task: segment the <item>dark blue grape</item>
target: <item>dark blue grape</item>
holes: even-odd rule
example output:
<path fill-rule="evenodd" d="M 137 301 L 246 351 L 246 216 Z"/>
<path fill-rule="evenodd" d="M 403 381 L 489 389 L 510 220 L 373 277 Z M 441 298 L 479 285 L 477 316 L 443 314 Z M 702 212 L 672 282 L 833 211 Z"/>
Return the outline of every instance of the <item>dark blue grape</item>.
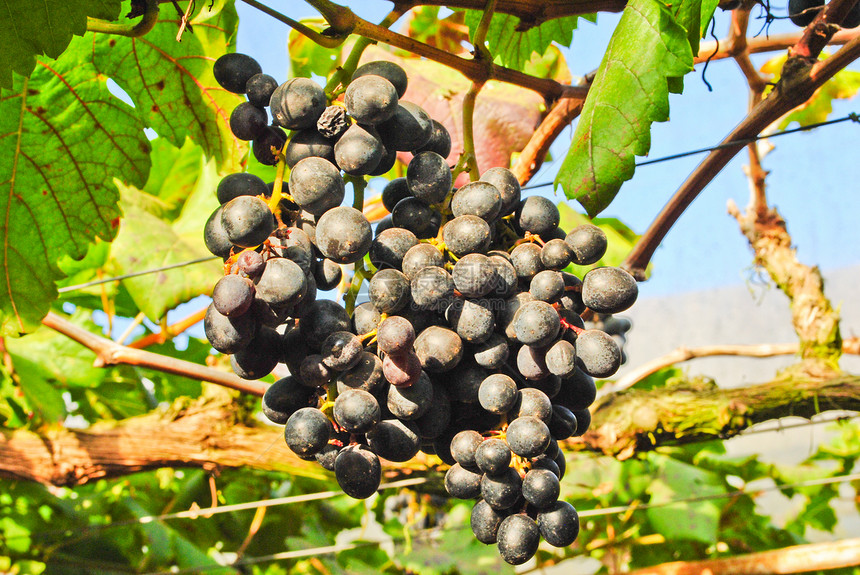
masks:
<path fill-rule="evenodd" d="M 512 453 L 505 441 L 497 438 L 488 438 L 481 443 L 476 449 L 474 459 L 478 468 L 485 473 L 492 476 L 498 476 L 504 472 L 509 468 L 512 456 Z"/>
<path fill-rule="evenodd" d="M 498 528 L 502 521 L 507 515 L 507 513 L 494 510 L 491 506 L 484 501 L 478 501 L 472 509 L 470 520 L 470 525 L 473 533 L 480 542 L 487 544 L 496 543 Z"/>
<path fill-rule="evenodd" d="M 338 263 L 344 264 L 356 262 L 368 253 L 372 240 L 372 231 L 368 221 L 361 211 L 348 206 L 339 206 L 327 211 L 319 218 L 316 228 L 316 244 L 324 256 Z"/>
<path fill-rule="evenodd" d="M 366 446 L 358 445 L 351 445 L 341 450 L 337 455 L 334 466 L 335 477 L 342 490 L 348 495 L 356 499 L 364 499 L 374 494 L 378 488 L 381 480 L 381 468 L 379 460 L 375 453 Z"/>
<path fill-rule="evenodd" d="M 579 517 L 574 507 L 565 501 L 557 501 L 552 507 L 537 513 L 537 523 L 540 533 L 549 544 L 558 547 L 567 547 L 575 541 L 579 533 L 580 528 Z"/>
<path fill-rule="evenodd" d="M 247 81 L 245 87 L 245 92 L 249 102 L 260 109 L 269 106 L 271 96 L 278 85 L 277 81 L 271 76 L 262 73 L 258 73 L 250 77 Z"/>
<path fill-rule="evenodd" d="M 348 85 L 344 95 L 344 104 L 349 115 L 361 124 L 374 125 L 389 119 L 395 114 L 399 100 L 397 91 L 393 84 L 384 77 L 377 75 L 362 75 L 353 79 Z"/>
<path fill-rule="evenodd" d="M 515 216 L 515 221 L 517 225 L 521 230 L 540 235 L 550 233 L 559 226 L 560 215 L 557 207 L 553 202 L 541 196 L 530 196 L 519 203 Z"/>
<path fill-rule="evenodd" d="M 638 284 L 631 274 L 619 268 L 611 267 L 599 267 L 591 270 L 585 274 L 582 284 L 582 302 L 595 312 L 609 314 L 618 313 L 627 309 L 635 303 L 638 295 Z"/>
<path fill-rule="evenodd" d="M 286 423 L 284 432 L 286 444 L 296 454 L 302 456 L 314 455 L 325 447 L 328 443 L 331 425 L 327 417 L 318 409 L 314 407 L 305 407 L 292 414 Z"/>
<path fill-rule="evenodd" d="M 452 497 L 460 499 L 473 499 L 478 497 L 481 493 L 481 484 L 482 474 L 467 469 L 456 463 L 446 472 L 445 479 L 445 487 L 447 491 Z"/>
<path fill-rule="evenodd" d="M 334 146 L 334 152 L 335 162 L 339 168 L 348 174 L 355 176 L 367 175 L 375 170 L 385 153 L 385 148 L 372 126 L 364 126 L 360 124 L 353 124 L 347 130 L 337 141 Z"/>
<path fill-rule="evenodd" d="M 402 97 L 405 93 L 407 88 L 408 80 L 406 73 L 401 66 L 393 62 L 381 60 L 369 62 L 358 67 L 353 74 L 351 79 L 353 82 L 362 76 L 373 75 L 380 76 L 386 79 L 395 87 L 398 97 Z"/>
<path fill-rule="evenodd" d="M 226 234 L 232 244 L 245 248 L 253 248 L 263 243 L 276 228 L 276 223 L 273 215 L 265 201 L 257 197 L 247 196 L 240 196 L 231 200 L 222 206 L 221 223 Z"/>
<path fill-rule="evenodd" d="M 229 119 L 229 124 L 232 132 L 235 137 L 241 140 L 250 141 L 260 137 L 268 125 L 268 116 L 265 110 L 259 108 L 248 102 L 242 102 L 233 109 Z"/>
<path fill-rule="evenodd" d="M 348 389 L 338 395 L 334 403 L 333 414 L 336 422 L 349 433 L 363 434 L 372 430 L 381 419 L 380 407 L 375 397 L 369 392 L 359 389 Z"/>
<path fill-rule="evenodd" d="M 242 315 L 249 309 L 253 301 L 256 292 L 254 284 L 252 281 L 246 278 L 231 274 L 223 277 L 218 281 L 213 289 L 212 296 L 213 304 L 218 312 L 228 317 L 234 317 Z"/>
<path fill-rule="evenodd" d="M 262 70 L 258 62 L 248 55 L 240 53 L 229 53 L 221 56 L 215 61 L 213 68 L 213 73 L 216 80 L 220 86 L 231 92 L 239 94 L 245 93 L 247 81 L 256 74 L 260 74 Z"/>
<path fill-rule="evenodd" d="M 508 563 L 514 565 L 520 565 L 532 558 L 536 552 L 540 541 L 540 532 L 535 521 L 526 515 L 518 514 L 506 517 L 499 526 L 497 536 L 499 552 L 503 559 Z"/>
<path fill-rule="evenodd" d="M 380 422 L 372 431 L 367 434 L 368 446 L 381 457 L 389 461 L 400 462 L 408 461 L 417 454 L 420 444 L 419 430 L 415 422 L 395 419 L 388 419 Z"/>
<path fill-rule="evenodd" d="M 590 224 L 584 224 L 575 228 L 565 236 L 565 241 L 571 249 L 573 253 L 573 263 L 580 265 L 590 265 L 600 260 L 605 253 L 608 245 L 607 238 L 604 232 L 597 226 Z"/>
<path fill-rule="evenodd" d="M 489 412 L 501 415 L 509 412 L 515 406 L 518 396 L 518 391 L 515 381 L 508 376 L 503 374 L 493 374 L 485 379 L 480 385 L 478 393 L 478 400 L 481 406 Z"/>
<path fill-rule="evenodd" d="M 276 88 L 270 98 L 270 110 L 277 124 L 290 130 L 296 130 L 314 127 L 326 108 L 326 97 L 322 88 L 313 81 L 307 78 L 296 77 L 289 80 Z"/>
<path fill-rule="evenodd" d="M 407 167 L 407 181 L 409 189 L 412 195 L 430 204 L 436 204 L 442 202 L 446 197 L 452 186 L 452 172 L 445 159 L 437 153 L 428 151 L 419 153 L 412 158 Z"/>
<path fill-rule="evenodd" d="M 560 492 L 560 485 L 558 477 L 551 471 L 546 469 L 532 469 L 525 474 L 522 484 L 522 493 L 527 502 L 538 509 L 546 509 L 555 504 L 558 499 Z"/>
<path fill-rule="evenodd" d="M 506 432 L 506 440 L 513 453 L 525 458 L 536 457 L 544 452 L 550 441 L 550 434 L 547 425 L 537 417 L 525 416 L 513 420 L 509 425 Z"/>

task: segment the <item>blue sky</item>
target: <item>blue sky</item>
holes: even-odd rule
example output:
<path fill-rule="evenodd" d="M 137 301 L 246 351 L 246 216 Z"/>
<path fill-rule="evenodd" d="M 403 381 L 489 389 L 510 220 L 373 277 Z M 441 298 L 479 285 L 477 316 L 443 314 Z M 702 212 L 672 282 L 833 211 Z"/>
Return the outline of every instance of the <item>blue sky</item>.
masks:
<path fill-rule="evenodd" d="M 860 125 L 850 122 L 773 140 L 776 147 L 764 160 L 764 167 L 772 172 L 768 179 L 769 200 L 785 217 L 802 261 L 828 269 L 860 264 L 860 192 Z M 652 297 L 746 282 L 753 278 L 750 252 L 733 219 L 726 213 L 726 203 L 730 198 L 743 208 L 748 201 L 749 187 L 742 170 L 747 155 L 743 152 L 717 176 L 674 226 L 655 255 L 653 278 L 640 286 L 640 297 Z M 707 78 L 714 89 L 709 93 L 701 79 L 701 65 L 685 79 L 685 94 L 671 96 L 671 121 L 653 125 L 651 159 L 718 143 L 746 114 L 747 96 L 745 80 L 733 60 L 713 62 L 707 69 Z M 640 234 L 703 156 L 696 156 L 640 168 L 621 190 L 614 203 L 601 215 L 618 217 Z M 282 82 L 288 76 L 286 46 L 288 27 L 238 1 L 241 22 L 237 50 L 252 54 L 262 65 L 264 70 Z M 566 56 L 573 75 L 582 75 L 597 67 L 619 15 L 601 14 L 596 25 L 583 21 Z M 573 130 L 566 130 L 551 149 L 555 161 L 546 165 L 531 183 L 551 181 L 567 149 Z M 388 1 L 347 2 L 355 12 L 369 20 L 379 21 L 392 6 Z M 318 15 L 304 2 L 292 0 L 273 5 L 295 19 Z M 860 109 L 856 101 L 836 102 L 832 118 Z M 728 15 L 717 12 L 716 35 L 723 38 L 728 28 Z M 788 21 L 775 21 L 770 28 L 771 34 L 797 30 Z M 757 66 L 776 54 L 754 56 Z M 763 20 L 752 19 L 750 29 L 757 32 Z M 548 188 L 538 192 L 561 201 Z M 785 6 L 775 5 L 774 12 L 779 15 Z"/>

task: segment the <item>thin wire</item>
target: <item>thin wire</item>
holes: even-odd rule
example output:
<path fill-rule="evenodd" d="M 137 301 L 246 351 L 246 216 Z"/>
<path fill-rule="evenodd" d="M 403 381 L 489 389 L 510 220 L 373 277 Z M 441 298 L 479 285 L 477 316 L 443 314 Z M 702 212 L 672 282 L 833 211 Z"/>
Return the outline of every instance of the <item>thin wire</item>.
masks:
<path fill-rule="evenodd" d="M 727 499 L 746 494 L 832 484 L 837 484 L 860 480 L 860 473 L 851 474 L 800 482 L 792 484 L 763 487 L 748 491 L 741 489 L 725 493 L 697 496 L 655 503 L 633 504 L 578 512 L 579 518 L 623 514 L 629 512 L 678 504 L 719 499 Z M 186 573 L 195 573 L 217 569 L 227 569 L 273 561 L 333 554 L 362 547 L 380 545 L 379 540 L 282 552 L 270 555 L 242 559 L 227 565 L 209 565 L 173 570 L 148 573 L 144 575 L 178 575 Z M 413 539 L 439 531 L 439 528 L 420 531 L 413 535 Z M 465 530 L 470 525 L 459 525 L 446 528 L 447 531 Z M 402 542 L 405 538 L 391 538 L 391 542 Z"/>
<path fill-rule="evenodd" d="M 183 518 L 194 518 L 214 514 L 255 509 L 262 507 L 268 507 L 328 499 L 345 494 L 342 490 L 334 491 L 334 490 L 306 494 L 231 505 L 226 505 L 208 509 L 196 509 L 155 516 L 146 516 L 129 522 L 145 524 L 166 519 Z M 427 482 L 428 478 L 412 478 L 389 483 L 381 484 L 377 490 L 382 490 L 421 485 Z"/>
<path fill-rule="evenodd" d="M 205 257 L 151 269 L 128 273 L 120 276 L 110 277 L 65 287 L 58 289 L 58 293 L 65 293 L 111 282 L 169 270 L 188 266 L 221 258 L 214 256 Z"/>
<path fill-rule="evenodd" d="M 860 116 L 852 112 L 845 117 L 800 127 L 768 135 L 762 135 L 752 138 L 733 141 L 707 148 L 703 148 L 636 163 L 635 167 L 640 167 L 676 159 L 733 146 L 744 145 L 763 139 L 812 130 L 816 128 L 849 121 L 860 123 Z M 192 265 L 218 259 L 216 255 L 188 261 L 122 275 L 69 286 L 58 289 L 58 293 L 66 293 L 98 285 Z M 535 189 L 552 186 L 555 182 L 546 182 L 523 187 L 523 190 Z"/>
<path fill-rule="evenodd" d="M 853 112 L 844 117 L 800 127 L 771 134 L 764 134 L 751 138 L 739 140 L 735 140 L 710 147 L 692 150 L 668 156 L 637 162 L 634 167 L 639 167 L 682 158 L 698 154 L 726 148 L 749 144 L 762 139 L 772 138 L 785 135 L 808 131 L 821 127 L 844 122 L 849 120 L 860 124 L 860 117 L 857 113 Z M 542 188 L 554 185 L 554 181 L 542 183 L 523 187 L 523 190 Z"/>
<path fill-rule="evenodd" d="M 810 480 L 784 485 L 776 485 L 749 490 L 743 489 L 738 489 L 730 492 L 696 496 L 663 502 L 635 504 L 582 511 L 577 514 L 581 517 L 589 517 L 622 514 L 632 510 L 646 509 L 663 507 L 677 504 L 698 502 L 719 499 L 729 499 L 741 495 L 771 491 L 779 491 L 804 487 L 846 483 L 860 479 L 860 473 Z"/>
<path fill-rule="evenodd" d="M 88 526 L 83 528 L 77 535 L 86 535 L 97 533 L 117 527 L 141 524 L 149 524 L 157 521 L 184 518 L 208 518 L 213 515 L 261 508 L 323 500 L 345 495 L 343 491 L 330 490 L 319 492 L 222 506 L 211 508 L 202 508 L 172 513 L 148 516 L 143 516 L 138 518 L 111 522 L 110 524 Z M 397 488 L 415 486 L 427 483 L 430 479 L 423 477 L 402 480 L 380 484 L 378 491 Z M 56 535 L 64 535 L 68 533 L 69 529 L 33 533 L 22 537 L 35 537 L 44 538 Z M 0 537 L 0 541 L 17 538 L 13 537 Z"/>
<path fill-rule="evenodd" d="M 800 422 L 793 424 L 780 424 L 776 427 L 758 426 L 754 428 L 749 428 L 739 433 L 736 437 L 741 437 L 758 433 L 777 432 L 790 429 L 806 427 L 813 425 L 828 423 L 838 423 L 851 420 L 860 417 L 860 413 L 853 414 L 829 418 L 825 418 Z"/>

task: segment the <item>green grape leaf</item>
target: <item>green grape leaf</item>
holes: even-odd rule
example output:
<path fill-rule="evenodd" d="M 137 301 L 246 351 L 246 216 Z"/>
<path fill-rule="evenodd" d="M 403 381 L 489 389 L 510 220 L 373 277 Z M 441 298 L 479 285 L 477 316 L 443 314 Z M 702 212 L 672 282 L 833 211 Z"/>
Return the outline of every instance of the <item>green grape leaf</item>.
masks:
<path fill-rule="evenodd" d="M 30 78 L 15 77 L 15 89 L 0 91 L 0 173 L 5 174 L 0 185 L 0 213 L 6 214 L 0 221 L 0 294 L 0 335 L 14 335 L 35 330 L 57 295 L 55 284 L 63 275 L 56 263 L 61 257 L 83 258 L 93 238 L 113 239 L 119 214 L 115 179 L 143 186 L 149 170 L 149 144 L 134 110 L 111 95 L 107 89 L 106 80 L 92 65 L 92 38 L 76 38 L 56 61 L 40 60 Z"/>
<path fill-rule="evenodd" d="M 533 54 L 531 59 L 523 65 L 523 71 L 527 74 L 541 78 L 548 78 L 564 84 L 570 84 L 573 80 L 570 69 L 562 52 L 557 46 L 551 44 L 543 54 Z"/>
<path fill-rule="evenodd" d="M 145 537 L 147 548 L 147 554 L 152 556 L 149 558 L 160 564 L 172 560 L 174 556 L 171 543 L 172 530 L 161 522 L 150 521 L 141 524 L 141 530 Z M 139 504 L 132 497 L 125 497 L 122 501 L 132 515 L 138 519 L 144 517 L 151 516 L 150 512 Z"/>
<path fill-rule="evenodd" d="M 188 139 L 182 147 L 178 148 L 163 138 L 157 138 L 151 142 L 153 150 L 151 154 L 152 168 L 150 174 L 143 191 L 153 197 L 163 201 L 167 209 L 166 217 L 173 219 L 178 216 L 184 204 L 196 187 L 205 161 L 202 148 L 196 145 L 192 140 Z M 210 190 L 214 197 L 215 190 Z"/>
<path fill-rule="evenodd" d="M 676 6 L 674 12 L 676 22 L 687 30 L 688 41 L 691 47 L 692 54 L 697 54 L 699 50 L 700 40 L 706 34 L 708 25 L 718 4 L 718 1 L 712 0 L 685 0 Z"/>
<path fill-rule="evenodd" d="M 36 66 L 36 56 L 58 58 L 71 42 L 74 35 L 82 36 L 86 31 L 88 17 L 114 20 L 119 16 L 121 0 L 44 0 L 35 4 L 32 0 L 5 0 L 0 11 L 0 19 L 3 23 L 0 27 L 0 88 L 12 89 L 13 72 L 25 77 L 30 75 Z"/>
<path fill-rule="evenodd" d="M 157 25 L 144 37 L 132 38 L 97 33 L 93 45 L 93 60 L 100 73 L 111 78 L 129 95 L 142 122 L 177 147 L 183 146 L 187 136 L 201 146 L 209 157 L 214 157 L 225 170 L 241 172 L 241 163 L 248 150 L 248 144 L 233 137 L 229 127 L 229 119 L 232 109 L 244 99 L 219 87 L 212 72 L 213 61 L 231 47 L 238 20 L 233 7 L 216 12 L 208 12 L 208 2 L 204 2 L 202 8 L 192 20 L 194 34 L 185 32 L 181 42 L 176 42 L 176 18 L 164 10 Z"/>
<path fill-rule="evenodd" d="M 42 327 L 26 337 L 10 339 L 5 344 L 16 372 L 23 361 L 31 361 L 37 369 L 36 376 L 44 380 L 54 387 L 62 389 L 73 387 L 94 387 L 102 381 L 106 370 L 93 366 L 96 359 L 95 353 L 66 336 L 46 327 Z M 99 335 L 103 335 L 99 327 L 90 320 L 91 313 L 87 310 L 79 310 L 69 319 L 75 324 Z"/>
<path fill-rule="evenodd" d="M 14 429 L 26 426 L 28 422 L 27 412 L 29 408 L 17 383 L 15 383 L 5 368 L 0 367 L 0 425 L 5 428 Z"/>
<path fill-rule="evenodd" d="M 0 532 L 4 541 L 4 545 L 12 552 L 16 553 L 23 554 L 30 550 L 31 542 L 31 531 L 18 523 L 12 517 L 2 517 L 0 520 Z"/>
<path fill-rule="evenodd" d="M 837 518 L 831 502 L 839 495 L 837 488 L 832 485 L 826 485 L 817 490 L 814 494 L 809 495 L 806 503 L 795 518 L 786 524 L 786 529 L 802 537 L 806 535 L 806 528 L 811 527 L 822 531 L 833 532 L 837 522 Z"/>
<path fill-rule="evenodd" d="M 570 47 L 573 37 L 573 32 L 577 27 L 578 16 L 570 16 L 548 20 L 536 26 L 528 26 L 521 22 L 519 17 L 502 13 L 494 13 L 487 34 L 488 46 L 496 61 L 505 66 L 519 70 L 523 70 L 525 64 L 531 59 L 533 54 L 544 54 L 549 46 L 554 42 L 566 47 Z M 465 23 L 469 28 L 470 40 L 474 40 L 474 35 L 479 25 L 483 12 L 479 10 L 466 10 Z M 595 21 L 595 15 L 582 16 L 591 21 Z"/>
<path fill-rule="evenodd" d="M 556 186 L 561 186 L 567 196 L 580 202 L 592 217 L 608 206 L 624 182 L 633 176 L 635 155 L 644 156 L 650 148 L 650 126 L 653 121 L 667 121 L 669 110 L 667 78 L 680 78 L 692 69 L 693 57 L 687 31 L 675 21 L 669 9 L 659 0 L 633 0 L 626 5 L 588 95 L 569 150 L 555 181 Z"/>
<path fill-rule="evenodd" d="M 66 414 L 66 407 L 60 391 L 54 387 L 46 380 L 38 358 L 31 359 L 19 357 L 14 365 L 16 373 L 20 376 L 20 388 L 33 412 L 32 416 L 40 423 L 56 424 L 61 422 Z"/>
<path fill-rule="evenodd" d="M 288 37 L 288 47 L 290 70 L 291 77 L 310 77 L 315 74 L 327 79 L 343 62 L 343 54 L 344 48 L 343 44 L 335 48 L 328 48 L 321 46 L 306 36 L 292 29 Z M 324 19 L 320 18 L 301 19 L 301 23 L 318 30 L 326 28 L 328 24 Z"/>
<path fill-rule="evenodd" d="M 697 502 L 683 503 L 647 508 L 646 514 L 654 529 L 668 540 L 693 540 L 708 544 L 716 543 L 721 512 L 719 504 L 715 501 L 706 500 Z M 647 456 L 654 467 L 654 473 L 647 491 L 651 496 L 650 503 L 654 504 L 672 501 L 694 494 L 698 496 L 725 494 L 726 489 L 718 475 L 666 456 L 652 453 Z"/>
<path fill-rule="evenodd" d="M 211 163 L 197 182 L 197 187 L 176 222 L 172 223 L 145 209 L 127 209 L 116 239 L 111 246 L 111 258 L 119 274 L 126 274 L 190 261 L 211 256 L 204 244 L 201 231 L 206 219 L 217 207 L 217 200 L 213 193 L 218 179 Z M 129 278 L 122 281 L 140 310 L 154 321 L 158 321 L 170 309 L 204 293 L 209 293 L 222 273 L 220 261 L 213 260 L 173 269 Z M 121 205 L 139 204 L 149 195 L 132 187 L 121 186 Z"/>

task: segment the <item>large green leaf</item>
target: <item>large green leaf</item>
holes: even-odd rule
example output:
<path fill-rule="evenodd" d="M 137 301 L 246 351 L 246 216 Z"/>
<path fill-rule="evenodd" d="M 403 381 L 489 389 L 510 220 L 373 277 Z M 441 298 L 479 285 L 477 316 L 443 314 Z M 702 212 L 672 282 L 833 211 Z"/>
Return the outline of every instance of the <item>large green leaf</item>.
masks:
<path fill-rule="evenodd" d="M 81 259 L 93 237 L 109 240 L 114 236 L 119 213 L 114 178 L 140 186 L 146 181 L 149 168 L 149 144 L 133 109 L 109 94 L 104 77 L 92 66 L 92 39 L 76 38 L 57 61 L 40 60 L 30 79 L 16 76 L 14 90 L 0 90 L 0 175 L 0 242 L 2 246 L 0 253 L 0 335 L 12 335 L 34 330 L 57 294 L 54 282 L 63 277 L 56 263 L 63 255 Z"/>
<path fill-rule="evenodd" d="M 39 424 L 45 423 L 54 424 L 60 423 L 66 414 L 66 408 L 61 392 L 51 385 L 43 376 L 43 372 L 37 358 L 32 359 L 19 358 L 14 366 L 20 382 L 20 389 L 32 410 L 27 416 Z"/>
<path fill-rule="evenodd" d="M 122 206 L 136 206 L 125 210 L 126 214 L 121 223 L 119 232 L 111 247 L 111 257 L 119 273 L 124 274 L 157 268 L 211 256 L 203 242 L 201 231 L 208 217 L 217 207 L 217 200 L 213 192 L 219 180 L 211 163 L 197 182 L 197 187 L 177 220 L 171 223 L 152 211 L 140 206 L 150 201 L 151 196 L 131 187 L 121 186 Z M 141 311 L 155 322 L 170 309 L 203 293 L 208 293 L 222 274 L 220 262 L 212 260 L 205 262 L 127 279 L 122 281 Z"/>
<path fill-rule="evenodd" d="M 622 183 L 633 176 L 635 156 L 645 155 L 650 147 L 650 126 L 652 122 L 668 120 L 668 78 L 680 78 L 692 69 L 693 57 L 687 31 L 675 21 L 672 12 L 658 0 L 631 0 L 627 5 L 612 37 L 587 98 L 573 138 L 574 142 L 563 163 L 555 182 L 562 187 L 568 197 L 577 199 L 592 217 L 603 210 L 614 198 Z"/>
<path fill-rule="evenodd" d="M 55 388 L 64 389 L 72 387 L 96 387 L 102 380 L 106 370 L 93 366 L 96 359 L 95 353 L 66 336 L 48 328 L 43 327 L 24 338 L 8 339 L 6 346 L 16 372 L 21 372 L 25 361 L 35 368 L 31 376 L 44 380 Z M 70 320 L 77 325 L 101 336 L 100 330 L 90 319 L 91 313 L 87 310 L 78 310 Z"/>
<path fill-rule="evenodd" d="M 121 0 L 43 0 L 37 3 L 30 0 L 4 0 L 0 9 L 0 88 L 12 89 L 13 71 L 23 76 L 29 76 L 36 66 L 36 57 L 43 55 L 57 59 L 71 42 L 73 35 L 82 35 L 86 32 L 87 16 L 113 20 L 119 15 Z"/>
<path fill-rule="evenodd" d="M 452 527 L 443 531 L 438 541 L 425 538 L 414 538 L 410 547 L 397 554 L 396 562 L 404 567 L 407 571 L 429 575 L 442 575 L 450 573 L 458 573 L 464 575 L 486 575 L 491 574 L 500 575 L 513 573 L 513 568 L 502 560 L 496 546 L 482 544 L 468 532 L 457 528 L 461 526 L 468 528 L 472 504 L 457 504 L 450 510 L 445 524 Z"/>
<path fill-rule="evenodd" d="M 202 2 L 200 10 L 192 20 L 193 34 L 186 31 L 180 43 L 176 41 L 177 25 L 175 16 L 169 8 L 163 9 L 159 21 L 151 32 L 140 38 L 133 38 L 96 34 L 93 46 L 93 60 L 99 72 L 113 79 L 135 102 L 135 110 L 142 121 L 175 146 L 180 148 L 188 137 L 201 146 L 209 157 L 213 157 L 227 170 L 237 170 L 248 149 L 246 143 L 234 138 L 229 128 L 229 117 L 232 110 L 243 98 L 219 88 L 211 70 L 215 59 L 232 48 L 237 24 L 235 9 L 231 6 L 214 13 L 208 10 L 209 2 Z"/>
<path fill-rule="evenodd" d="M 521 70 L 534 54 L 544 54 L 548 47 L 554 42 L 566 47 L 570 46 L 579 16 L 569 16 L 546 21 L 537 26 L 524 29 L 519 17 L 502 13 L 495 13 L 492 18 L 487 34 L 487 41 L 490 52 L 502 65 Z M 477 10 L 467 10 L 465 19 L 472 40 L 484 12 Z M 594 17 L 586 17 L 592 21 Z"/>
<path fill-rule="evenodd" d="M 702 496 L 723 494 L 726 490 L 718 475 L 666 456 L 654 454 L 650 454 L 649 459 L 654 465 L 655 473 L 648 488 L 651 504 L 664 503 L 688 497 L 692 494 Z M 688 539 L 710 544 L 716 543 L 721 511 L 720 506 L 714 501 L 705 500 L 700 502 L 678 503 L 662 507 L 650 507 L 646 512 L 648 518 L 656 530 L 669 540 Z"/>

